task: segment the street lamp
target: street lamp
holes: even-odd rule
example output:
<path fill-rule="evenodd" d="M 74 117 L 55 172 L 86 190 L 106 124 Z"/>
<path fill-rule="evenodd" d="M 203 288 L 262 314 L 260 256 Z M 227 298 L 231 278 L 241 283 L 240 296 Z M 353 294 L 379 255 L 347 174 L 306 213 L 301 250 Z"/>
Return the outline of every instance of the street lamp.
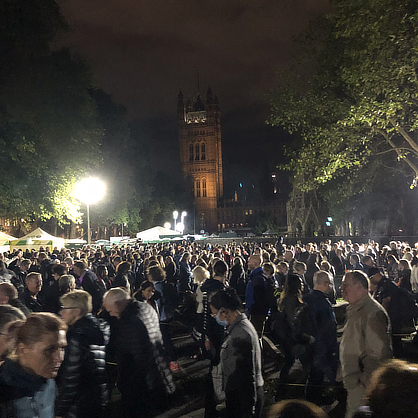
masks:
<path fill-rule="evenodd" d="M 178 217 L 178 211 L 173 211 L 174 226 L 174 230 L 176 230 L 176 225 Z"/>
<path fill-rule="evenodd" d="M 184 219 L 187 215 L 187 212 L 186 211 L 182 211 L 181 216 L 181 223 L 183 226 L 183 231 L 185 227 L 184 225 L 185 225 Z M 182 230 L 181 232 L 183 232 Z"/>
<path fill-rule="evenodd" d="M 87 220 L 88 246 L 91 242 L 90 231 L 90 221 L 89 208 L 90 204 L 95 203 L 103 198 L 106 188 L 103 182 L 96 178 L 87 178 L 80 181 L 77 185 L 75 190 L 75 194 L 78 200 L 86 204 L 87 210 Z"/>
<path fill-rule="evenodd" d="M 169 229 L 171 229 L 171 225 L 170 222 L 166 222 L 164 225 L 164 228 Z"/>

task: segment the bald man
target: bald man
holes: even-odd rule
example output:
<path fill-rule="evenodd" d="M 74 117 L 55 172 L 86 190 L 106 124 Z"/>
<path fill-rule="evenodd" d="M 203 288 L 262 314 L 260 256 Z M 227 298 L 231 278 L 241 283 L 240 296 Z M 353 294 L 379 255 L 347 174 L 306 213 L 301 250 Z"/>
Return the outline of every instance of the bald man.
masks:
<path fill-rule="evenodd" d="M 144 416 L 153 416 L 153 408 L 162 404 L 163 399 L 157 399 L 166 393 L 171 394 L 175 389 L 167 362 L 164 357 L 163 342 L 159 325 L 159 319 L 155 310 L 147 303 L 134 300 L 123 288 L 113 288 L 104 294 L 104 306 L 110 315 L 117 318 L 116 330 L 116 351 L 118 371 L 118 387 L 121 392 L 124 418 Z"/>

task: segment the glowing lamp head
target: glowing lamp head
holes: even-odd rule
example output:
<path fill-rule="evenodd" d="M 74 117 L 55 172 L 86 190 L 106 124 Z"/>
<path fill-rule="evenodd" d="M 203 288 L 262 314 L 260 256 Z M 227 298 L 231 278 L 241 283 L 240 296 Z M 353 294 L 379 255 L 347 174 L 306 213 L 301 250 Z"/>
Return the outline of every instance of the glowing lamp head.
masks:
<path fill-rule="evenodd" d="M 185 211 L 184 210 L 181 214 L 181 216 L 183 219 L 186 215 L 187 217 L 187 212 Z"/>
<path fill-rule="evenodd" d="M 173 213 L 173 217 L 176 221 L 178 218 L 178 211 L 174 211 Z"/>
<path fill-rule="evenodd" d="M 171 229 L 171 224 L 168 222 L 167 221 L 164 225 L 164 228 L 169 229 Z"/>
<path fill-rule="evenodd" d="M 86 204 L 91 204 L 96 202 L 102 199 L 105 193 L 106 188 L 103 182 L 96 178 L 87 178 L 82 180 L 78 183 L 76 187 L 76 191 L 75 191 L 77 199 Z"/>

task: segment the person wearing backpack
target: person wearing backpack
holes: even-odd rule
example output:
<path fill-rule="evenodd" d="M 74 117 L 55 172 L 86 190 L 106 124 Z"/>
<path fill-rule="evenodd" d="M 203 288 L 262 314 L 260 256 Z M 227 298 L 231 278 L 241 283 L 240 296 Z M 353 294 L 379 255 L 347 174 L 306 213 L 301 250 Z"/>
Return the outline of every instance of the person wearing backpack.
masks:
<path fill-rule="evenodd" d="M 401 335 L 406 327 L 413 329 L 413 321 L 417 316 L 417 306 L 413 295 L 403 288 L 397 286 L 395 282 L 384 276 L 379 268 L 373 267 L 369 269 L 369 277 L 371 285 L 371 289 L 374 299 L 380 303 L 384 307 L 388 314 L 392 325 L 392 340 L 394 356 L 398 357 L 402 355 L 402 350 Z"/>
<path fill-rule="evenodd" d="M 326 295 L 329 294 L 332 283 L 332 277 L 327 271 L 319 271 L 314 274 L 313 279 L 314 288 L 312 292 L 303 296 L 303 301 L 306 305 L 308 319 L 309 323 L 304 324 L 306 333 L 312 337 L 311 343 L 307 349 L 309 353 L 308 375 L 306 385 L 306 396 L 307 400 L 322 406 L 325 403 L 322 394 L 322 386 L 326 377 L 331 385 L 335 384 L 338 362 L 338 350 L 336 320 L 334 311 L 330 301 Z"/>

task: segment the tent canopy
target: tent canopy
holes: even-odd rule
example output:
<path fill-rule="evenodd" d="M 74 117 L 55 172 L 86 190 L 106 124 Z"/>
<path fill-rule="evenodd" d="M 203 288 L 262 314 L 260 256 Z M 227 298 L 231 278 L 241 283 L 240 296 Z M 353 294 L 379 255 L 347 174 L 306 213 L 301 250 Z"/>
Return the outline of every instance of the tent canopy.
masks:
<path fill-rule="evenodd" d="M 176 231 L 159 226 L 155 226 L 157 227 L 154 227 L 138 233 L 136 235 L 137 238 L 141 238 L 144 241 L 150 241 L 159 240 L 161 235 L 162 236 L 177 236 L 182 235 L 177 231 Z"/>
<path fill-rule="evenodd" d="M 5 233 L 0 231 L 0 245 L 8 245 L 9 241 L 13 240 L 17 239 L 16 238 Z"/>
<path fill-rule="evenodd" d="M 10 241 L 10 249 L 12 250 L 16 248 L 24 250 L 29 249 L 29 250 L 33 249 L 38 250 L 42 247 L 48 246 L 52 248 L 54 247 L 63 248 L 66 241 L 62 238 L 55 237 L 42 230 L 41 228 L 38 228 L 21 238 Z"/>

